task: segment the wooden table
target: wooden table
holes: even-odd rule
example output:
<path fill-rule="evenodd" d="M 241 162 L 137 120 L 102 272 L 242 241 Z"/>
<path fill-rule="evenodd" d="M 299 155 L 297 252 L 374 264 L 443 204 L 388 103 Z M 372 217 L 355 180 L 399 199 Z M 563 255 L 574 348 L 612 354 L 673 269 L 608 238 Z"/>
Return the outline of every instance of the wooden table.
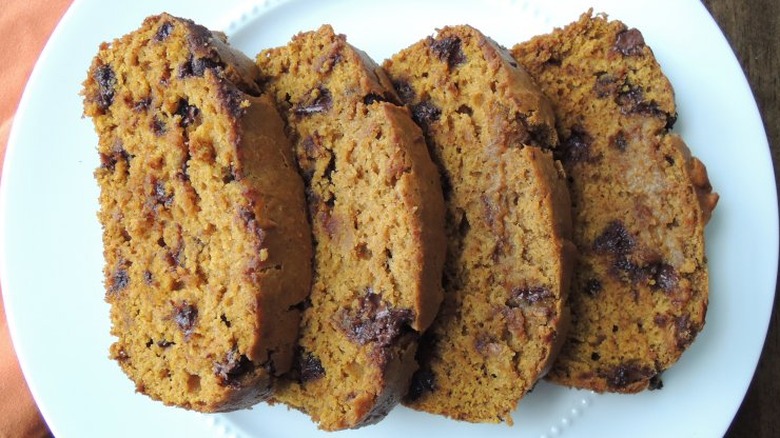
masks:
<path fill-rule="evenodd" d="M 780 102 L 777 97 L 780 90 L 780 0 L 703 0 L 704 4 L 718 23 L 732 46 L 746 74 L 754 94 L 766 128 L 773 160 L 777 184 L 777 176 L 780 172 Z M 780 437 L 780 328 L 778 324 L 778 306 L 774 306 L 768 336 L 753 381 L 742 405 L 726 436 L 731 437 Z"/>

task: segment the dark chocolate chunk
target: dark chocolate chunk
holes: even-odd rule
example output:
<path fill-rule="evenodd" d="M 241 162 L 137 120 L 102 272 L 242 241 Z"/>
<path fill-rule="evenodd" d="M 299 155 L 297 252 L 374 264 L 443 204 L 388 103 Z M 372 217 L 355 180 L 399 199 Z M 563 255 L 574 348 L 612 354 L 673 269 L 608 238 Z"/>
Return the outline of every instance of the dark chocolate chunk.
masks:
<path fill-rule="evenodd" d="M 189 336 L 192 332 L 197 322 L 198 314 L 198 310 L 196 306 L 184 301 L 179 304 L 174 304 L 174 309 L 172 317 L 174 321 L 182 332 L 184 333 L 185 337 Z"/>
<path fill-rule="evenodd" d="M 187 99 L 181 98 L 178 103 L 178 107 L 174 115 L 179 115 L 181 118 L 179 124 L 181 127 L 185 128 L 196 123 L 197 122 L 200 111 L 196 106 L 190 105 Z"/>
<path fill-rule="evenodd" d="M 655 390 L 659 390 L 663 388 L 663 383 L 661 379 L 661 375 L 660 373 L 655 375 L 650 379 L 648 389 L 652 391 Z"/>
<path fill-rule="evenodd" d="M 106 110 L 113 102 L 117 81 L 114 71 L 110 65 L 105 64 L 96 68 L 93 78 L 98 83 L 98 89 L 97 104 L 102 110 Z"/>
<path fill-rule="evenodd" d="M 146 97 L 142 99 L 141 99 L 134 104 L 133 109 L 134 111 L 139 112 L 143 112 L 148 110 L 151 105 L 152 100 L 151 97 Z"/>
<path fill-rule="evenodd" d="M 621 152 L 625 152 L 627 150 L 628 144 L 624 131 L 620 131 L 616 134 L 610 138 L 610 145 Z"/>
<path fill-rule="evenodd" d="M 430 47 L 434 54 L 441 60 L 447 62 L 448 68 L 453 68 L 460 64 L 466 62 L 466 57 L 462 50 L 460 38 L 450 36 L 448 37 L 441 38 L 434 40 L 430 38 Z"/>
<path fill-rule="evenodd" d="M 662 262 L 649 265 L 646 269 L 649 277 L 653 280 L 653 286 L 666 292 L 670 292 L 677 286 L 678 280 L 678 276 L 676 270 L 672 266 Z"/>
<path fill-rule="evenodd" d="M 296 115 L 302 116 L 326 112 L 332 107 L 332 97 L 330 91 L 323 87 L 317 87 L 317 93 L 309 92 L 306 97 L 296 104 L 292 112 Z M 313 98 L 311 94 L 315 94 Z"/>
<path fill-rule="evenodd" d="M 109 293 L 117 293 L 125 289 L 129 284 L 131 280 L 128 272 L 126 267 L 122 265 L 116 267 L 112 274 L 110 278 Z"/>
<path fill-rule="evenodd" d="M 226 82 L 222 82 L 223 86 L 221 87 L 219 97 L 226 110 L 235 118 L 240 118 L 245 114 L 246 110 L 244 104 L 246 96 L 242 91 L 235 87 L 230 85 Z"/>
<path fill-rule="evenodd" d="M 170 208 L 173 204 L 173 200 L 174 196 L 172 193 L 167 193 L 164 182 L 159 181 L 154 182 L 154 189 L 153 196 L 157 204 L 162 205 L 166 208 Z"/>
<path fill-rule="evenodd" d="M 590 157 L 589 149 L 592 142 L 592 137 L 580 128 L 574 128 L 568 137 L 561 142 L 560 147 L 555 150 L 555 158 L 560 160 L 564 163 L 571 164 L 587 161 Z"/>
<path fill-rule="evenodd" d="M 645 41 L 639 29 L 631 28 L 618 33 L 614 44 L 614 48 L 625 56 L 633 56 L 642 54 L 642 50 L 645 46 Z"/>
<path fill-rule="evenodd" d="M 416 95 L 415 91 L 410 84 L 406 81 L 399 80 L 393 82 L 393 86 L 402 102 L 406 104 L 411 103 L 414 99 Z"/>
<path fill-rule="evenodd" d="M 648 380 L 657 374 L 655 370 L 647 366 L 643 366 L 633 363 L 625 363 L 600 373 L 601 376 L 606 379 L 608 386 L 615 390 L 619 390 L 625 388 L 630 385 L 641 381 Z"/>
<path fill-rule="evenodd" d="M 593 247 L 595 251 L 602 254 L 606 253 L 618 255 L 623 255 L 631 253 L 634 249 L 636 245 L 636 240 L 628 231 L 620 220 L 614 220 L 607 225 L 599 236 L 594 241 Z"/>
<path fill-rule="evenodd" d="M 236 345 L 226 354 L 225 359 L 219 362 L 214 362 L 213 369 L 220 385 L 233 387 L 235 388 L 240 387 L 240 379 L 244 376 L 250 373 L 255 369 L 255 365 L 248 359 L 246 355 L 239 354 Z"/>
<path fill-rule="evenodd" d="M 379 94 L 373 92 L 366 95 L 363 100 L 364 104 L 368 106 L 376 102 L 385 102 L 389 100 L 385 98 L 385 97 Z"/>
<path fill-rule="evenodd" d="M 165 134 L 167 130 L 167 127 L 164 121 L 159 118 L 155 115 L 151 122 L 151 128 L 155 135 L 159 137 Z"/>
<path fill-rule="evenodd" d="M 301 384 L 314 380 L 316 380 L 325 376 L 326 372 L 320 360 L 312 354 L 299 349 L 296 366 L 298 367 L 299 375 L 299 380 Z"/>
<path fill-rule="evenodd" d="M 375 293 L 369 288 L 366 294 L 360 298 L 357 309 L 344 310 L 341 314 L 340 325 L 349 339 L 361 345 L 365 345 L 369 343 L 376 343 L 380 348 L 391 344 L 404 332 L 404 327 L 411 323 L 413 319 L 412 311 L 408 309 L 395 309 L 390 307 L 382 300 L 380 295 Z"/>
<path fill-rule="evenodd" d="M 406 397 L 409 401 L 417 401 L 423 394 L 435 391 L 436 389 L 436 381 L 435 374 L 430 370 L 421 368 L 414 373 L 409 390 Z"/>
<path fill-rule="evenodd" d="M 170 347 L 171 345 L 175 345 L 175 343 L 164 339 L 159 341 L 155 344 L 159 347 L 164 349 Z"/>
<path fill-rule="evenodd" d="M 613 75 L 606 72 L 599 72 L 596 76 L 593 89 L 597 97 L 602 99 L 607 97 L 613 94 L 617 91 L 619 85 L 617 78 Z"/>
<path fill-rule="evenodd" d="M 602 284 L 598 279 L 592 278 L 586 281 L 584 288 L 584 292 L 589 296 L 594 297 L 598 295 L 602 289 Z"/>
<path fill-rule="evenodd" d="M 179 73 L 178 71 L 179 78 L 184 78 L 192 76 L 199 77 L 203 77 L 207 69 L 220 69 L 224 68 L 224 63 L 218 59 L 213 59 L 210 57 L 204 57 L 196 58 L 191 55 L 179 68 Z"/>
<path fill-rule="evenodd" d="M 414 105 L 411 109 L 413 120 L 425 130 L 428 126 L 439 119 L 441 115 L 441 110 L 433 104 L 430 100 L 426 100 Z"/>
<path fill-rule="evenodd" d="M 699 329 L 691 322 L 689 314 L 683 314 L 682 316 L 675 318 L 675 335 L 677 343 L 677 347 L 682 350 L 688 347 L 693 341 Z"/>
<path fill-rule="evenodd" d="M 173 23 L 166 21 L 160 26 L 154 36 L 154 40 L 158 42 L 165 40 L 171 33 L 173 29 Z"/>
<path fill-rule="evenodd" d="M 549 288 L 542 286 L 535 286 L 533 287 L 516 287 L 511 290 L 510 297 L 505 304 L 509 307 L 518 307 L 536 304 L 536 303 L 553 297 L 553 295 Z"/>
<path fill-rule="evenodd" d="M 145 270 L 143 274 L 144 283 L 148 285 L 151 285 L 153 281 L 153 276 L 151 272 L 147 270 Z"/>

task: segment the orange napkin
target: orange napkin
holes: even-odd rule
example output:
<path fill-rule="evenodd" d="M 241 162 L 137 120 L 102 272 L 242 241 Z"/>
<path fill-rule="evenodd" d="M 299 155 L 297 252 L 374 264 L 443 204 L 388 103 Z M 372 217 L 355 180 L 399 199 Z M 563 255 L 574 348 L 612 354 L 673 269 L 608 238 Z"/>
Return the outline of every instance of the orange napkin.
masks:
<path fill-rule="evenodd" d="M 2 164 L 13 115 L 16 110 L 21 93 L 36 60 L 55 26 L 70 4 L 72 0 L 5 0 L 0 13 L 0 57 L 4 62 L 0 63 L 0 156 L 0 164 Z M 23 377 L 11 343 L 5 316 L 4 308 L 0 304 L 0 437 L 42 437 L 51 435 L 35 404 Z"/>

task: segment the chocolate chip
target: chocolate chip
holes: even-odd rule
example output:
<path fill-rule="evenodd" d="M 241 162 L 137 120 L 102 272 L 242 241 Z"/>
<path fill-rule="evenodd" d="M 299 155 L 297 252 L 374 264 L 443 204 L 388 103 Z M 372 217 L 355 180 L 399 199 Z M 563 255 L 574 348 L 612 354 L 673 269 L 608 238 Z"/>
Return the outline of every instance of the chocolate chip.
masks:
<path fill-rule="evenodd" d="M 299 380 L 301 384 L 311 381 L 319 379 L 325 376 L 326 372 L 322 365 L 321 361 L 311 353 L 303 351 L 299 349 L 296 366 L 298 367 L 299 375 Z"/>
<path fill-rule="evenodd" d="M 648 389 L 652 391 L 657 390 L 659 390 L 663 388 L 663 383 L 661 379 L 661 374 L 657 374 L 650 378 Z"/>
<path fill-rule="evenodd" d="M 133 107 L 133 110 L 137 112 L 143 112 L 148 110 L 151 105 L 152 99 L 148 96 L 144 98 L 135 103 Z"/>
<path fill-rule="evenodd" d="M 584 288 L 584 292 L 589 296 L 594 297 L 598 295 L 602 289 L 602 284 L 598 279 L 592 278 L 586 281 Z"/>
<path fill-rule="evenodd" d="M 625 56 L 634 56 L 642 54 L 642 50 L 645 46 L 645 42 L 641 33 L 638 29 L 632 28 L 618 33 L 615 41 L 614 48 Z"/>
<path fill-rule="evenodd" d="M 347 310 L 341 313 L 340 325 L 349 339 L 361 345 L 365 345 L 369 343 L 375 343 L 381 347 L 389 345 L 395 341 L 401 334 L 406 326 L 413 320 L 411 309 L 394 309 L 383 302 L 380 295 L 372 292 L 369 287 L 368 292 L 359 299 L 358 308 Z"/>
<path fill-rule="evenodd" d="M 214 373 L 218 379 L 218 383 L 222 386 L 228 386 L 236 388 L 240 386 L 239 380 L 244 376 L 252 372 L 255 368 L 254 364 L 248 359 L 246 355 L 239 354 L 237 350 L 237 346 L 234 346 L 226 355 L 222 361 L 218 362 L 214 362 L 213 369 Z"/>
<path fill-rule="evenodd" d="M 621 152 L 626 152 L 628 145 L 628 143 L 625 137 L 625 133 L 622 131 L 620 131 L 616 134 L 610 138 L 610 145 Z"/>
<path fill-rule="evenodd" d="M 186 300 L 177 305 L 174 305 L 173 320 L 186 337 L 191 334 L 197 322 L 198 314 L 198 310 L 196 306 L 189 303 Z"/>
<path fill-rule="evenodd" d="M 155 115 L 151 122 L 151 128 L 155 135 L 159 137 L 164 135 L 167 131 L 167 127 L 164 121 L 159 118 Z"/>
<path fill-rule="evenodd" d="M 415 91 L 410 84 L 406 81 L 399 80 L 393 82 L 393 86 L 402 102 L 406 104 L 411 103 L 414 99 L 416 95 Z"/>
<path fill-rule="evenodd" d="M 591 356 L 591 360 L 594 361 L 599 361 L 600 359 L 600 354 L 597 352 L 592 352 Z"/>
<path fill-rule="evenodd" d="M 634 249 L 636 245 L 636 240 L 628 231 L 620 220 L 614 220 L 607 225 L 599 236 L 594 241 L 593 247 L 595 251 L 602 254 L 606 253 L 618 255 L 623 255 L 631 253 Z"/>
<path fill-rule="evenodd" d="M 413 120 L 424 129 L 427 129 L 430 124 L 438 120 L 441 115 L 441 110 L 433 104 L 430 100 L 426 100 L 414 105 L 411 110 Z"/>
<path fill-rule="evenodd" d="M 166 21 L 160 26 L 154 36 L 154 40 L 158 42 L 162 41 L 169 37 L 173 28 L 173 23 Z"/>
<path fill-rule="evenodd" d="M 593 89 L 595 93 L 598 98 L 605 98 L 615 93 L 618 89 L 618 83 L 617 79 L 614 75 L 604 72 L 597 73 Z"/>
<path fill-rule="evenodd" d="M 171 345 L 175 345 L 175 343 L 164 339 L 159 341 L 155 344 L 159 347 L 164 349 L 170 347 Z"/>
<path fill-rule="evenodd" d="M 433 40 L 429 40 L 431 49 L 437 57 L 443 61 L 447 62 L 449 68 L 453 68 L 460 64 L 466 62 L 466 57 L 462 50 L 460 38 L 452 36 Z"/>
<path fill-rule="evenodd" d="M 245 114 L 246 110 L 244 103 L 246 95 L 240 89 L 230 86 L 222 86 L 220 93 L 220 98 L 224 106 L 230 114 L 236 118 L 240 118 Z"/>
<path fill-rule="evenodd" d="M 181 116 L 179 124 L 182 128 L 185 128 L 196 123 L 200 111 L 196 106 L 190 105 L 187 99 L 181 98 L 178 103 L 177 111 L 176 109 L 175 114 Z"/>
<path fill-rule="evenodd" d="M 147 270 L 145 270 L 143 274 L 144 283 L 148 285 L 152 285 L 153 280 L 153 276 L 151 272 Z"/>
<path fill-rule="evenodd" d="M 646 101 L 643 87 L 636 85 L 626 84 L 617 94 L 615 100 L 616 104 L 620 106 L 621 113 L 625 115 L 632 114 L 639 114 L 665 118 L 666 120 L 666 125 L 673 124 L 677 117 L 668 114 L 660 109 L 656 101 Z"/>
<path fill-rule="evenodd" d="M 195 58 L 191 55 L 179 68 L 178 74 L 180 79 L 192 76 L 199 77 L 203 77 L 207 69 L 219 69 L 224 68 L 224 64 L 222 61 L 208 57 Z"/>
<path fill-rule="evenodd" d="M 415 401 L 419 399 L 423 394 L 433 392 L 436 390 L 436 380 L 435 375 L 430 369 L 418 369 L 413 375 L 410 387 L 407 396 L 408 400 Z"/>
<path fill-rule="evenodd" d="M 109 293 L 115 294 L 125 289 L 129 285 L 131 280 L 129 274 L 124 266 L 117 266 L 113 272 L 110 278 Z"/>
<path fill-rule="evenodd" d="M 553 295 L 549 288 L 542 286 L 535 286 L 533 287 L 516 287 L 511 290 L 510 297 L 505 304 L 509 307 L 518 307 L 536 304 L 536 303 L 553 297 Z"/>
<path fill-rule="evenodd" d="M 373 92 L 366 95 L 363 100 L 364 104 L 368 106 L 376 102 L 387 102 L 388 100 L 383 96 L 379 94 Z"/>
<path fill-rule="evenodd" d="M 653 280 L 653 288 L 659 288 L 665 292 L 670 292 L 677 286 L 678 280 L 678 276 L 676 271 L 673 266 L 660 262 L 649 265 L 646 269 L 651 280 Z"/>
<path fill-rule="evenodd" d="M 618 390 L 622 389 L 632 384 L 650 379 L 657 374 L 655 370 L 647 366 L 642 366 L 632 363 L 625 363 L 600 373 L 601 376 L 606 379 L 607 384 L 611 389 Z"/>
<path fill-rule="evenodd" d="M 166 208 L 170 208 L 173 204 L 173 199 L 174 197 L 172 193 L 170 194 L 167 193 L 164 182 L 159 181 L 155 181 L 153 189 L 153 197 L 157 204 L 162 205 Z"/>
<path fill-rule="evenodd" d="M 323 87 L 318 87 L 307 94 L 307 96 L 295 105 L 292 112 L 296 115 L 303 116 L 326 112 L 332 107 L 332 97 L 330 91 Z"/>
<path fill-rule="evenodd" d="M 115 91 L 115 87 L 117 83 L 116 77 L 114 71 L 110 65 L 105 64 L 96 68 L 93 77 L 98 85 L 98 90 L 97 103 L 99 108 L 103 110 L 107 110 L 113 102 Z"/>
<path fill-rule="evenodd" d="M 698 331 L 697 327 L 691 322 L 689 314 L 685 314 L 675 319 L 675 335 L 678 348 L 683 349 L 687 348 L 693 341 Z"/>
<path fill-rule="evenodd" d="M 590 157 L 589 151 L 592 141 L 592 137 L 581 128 L 574 128 L 568 137 L 561 142 L 560 147 L 555 150 L 556 159 L 558 159 L 564 163 L 571 164 L 587 161 Z"/>

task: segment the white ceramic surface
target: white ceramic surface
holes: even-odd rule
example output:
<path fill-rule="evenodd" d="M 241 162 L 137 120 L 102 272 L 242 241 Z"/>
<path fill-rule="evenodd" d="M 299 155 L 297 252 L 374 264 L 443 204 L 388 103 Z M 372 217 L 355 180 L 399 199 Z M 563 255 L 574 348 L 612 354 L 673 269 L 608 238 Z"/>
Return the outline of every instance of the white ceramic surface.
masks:
<path fill-rule="evenodd" d="M 105 2 L 96 0 L 77 0 L 59 25 L 34 70 L 15 119 L 0 188 L 0 277 L 12 336 L 25 376 L 54 434 L 59 437 L 114 436 L 402 437 L 435 436 L 459 437 L 722 436 L 745 394 L 761 350 L 774 297 L 778 250 L 777 196 L 767 141 L 753 97 L 729 45 L 702 5 L 697 0 L 607 0 L 546 2 L 542 0 L 428 1 L 397 0 L 390 2 L 296 0 L 255 2 L 227 0 Z M 635 395 L 601 395 L 561 388 L 543 381 L 521 404 L 514 416 L 516 425 L 473 425 L 397 408 L 380 425 L 334 434 L 321 433 L 303 414 L 261 404 L 251 410 L 219 415 L 203 415 L 167 407 L 134 393 L 132 384 L 107 356 L 109 337 L 108 307 L 103 300 L 100 228 L 95 216 L 98 190 L 91 175 L 98 162 L 91 121 L 81 118 L 80 84 L 99 43 L 135 29 L 146 15 L 166 11 L 227 32 L 233 44 L 252 56 L 262 48 L 284 44 L 298 31 L 313 29 L 327 22 L 378 61 L 448 24 L 470 23 L 506 46 L 573 21 L 590 6 L 641 30 L 677 90 L 679 117 L 676 129 L 708 167 L 711 181 L 722 198 L 707 231 L 711 292 L 707 326 L 678 364 L 663 375 L 664 389 Z"/>

